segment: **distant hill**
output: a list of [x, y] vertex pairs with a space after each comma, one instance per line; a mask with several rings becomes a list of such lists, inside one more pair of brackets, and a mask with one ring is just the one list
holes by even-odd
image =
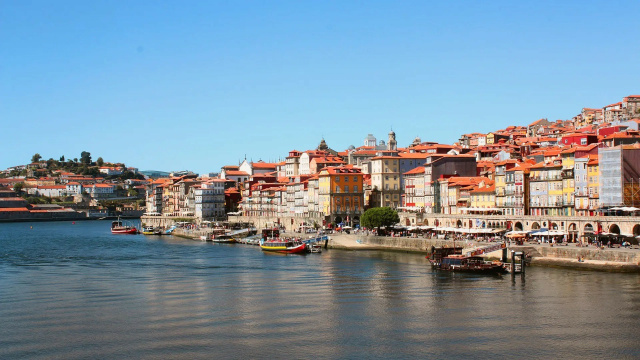
[[138, 172], [150, 178], [163, 178], [170, 177], [170, 173], [168, 172], [153, 170], [147, 170], [143, 171], [140, 171]]

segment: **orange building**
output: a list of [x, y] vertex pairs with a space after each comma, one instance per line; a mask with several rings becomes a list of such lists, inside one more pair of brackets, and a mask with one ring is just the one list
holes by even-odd
[[358, 224], [364, 209], [363, 175], [360, 169], [356, 168], [350, 165], [335, 167], [329, 167], [322, 169], [318, 175], [319, 208], [325, 218], [325, 222], [337, 224], [344, 223], [349, 225]]

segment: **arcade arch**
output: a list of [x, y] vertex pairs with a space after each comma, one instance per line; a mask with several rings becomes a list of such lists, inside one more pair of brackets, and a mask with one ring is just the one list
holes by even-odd
[[618, 225], [616, 224], [612, 224], [611, 226], [610, 224], [609, 231], [611, 233], [620, 234], [620, 229]]

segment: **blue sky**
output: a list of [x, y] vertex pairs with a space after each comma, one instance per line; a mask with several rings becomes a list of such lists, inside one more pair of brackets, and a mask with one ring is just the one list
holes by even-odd
[[170, 171], [188, 169], [201, 173], [218, 171], [223, 164], [235, 164], [246, 155], [249, 159], [278, 160], [292, 150], [315, 149], [322, 137], [336, 150], [361, 145], [368, 132], [384, 140], [392, 126], [400, 146], [406, 146], [418, 135], [424, 141], [455, 142], [460, 134], [473, 131], [488, 132], [514, 124], [525, 125], [540, 118], [567, 119], [577, 114], [582, 107], [599, 107], [622, 100], [623, 96], [640, 93], [640, 44], [637, 40], [640, 2], [598, 1], [442, 1], [289, 1], [1, 1], [0, 6], [0, 155], [0, 168], [26, 163], [36, 151], [46, 158], [79, 158], [82, 151], [140, 168]]

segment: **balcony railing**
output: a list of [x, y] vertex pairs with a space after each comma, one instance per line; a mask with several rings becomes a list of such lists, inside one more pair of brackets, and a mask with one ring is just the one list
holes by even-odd
[[560, 175], [550, 175], [548, 176], [532, 176], [531, 175], [530, 180], [535, 181], [553, 181], [562, 180], [562, 176]]

